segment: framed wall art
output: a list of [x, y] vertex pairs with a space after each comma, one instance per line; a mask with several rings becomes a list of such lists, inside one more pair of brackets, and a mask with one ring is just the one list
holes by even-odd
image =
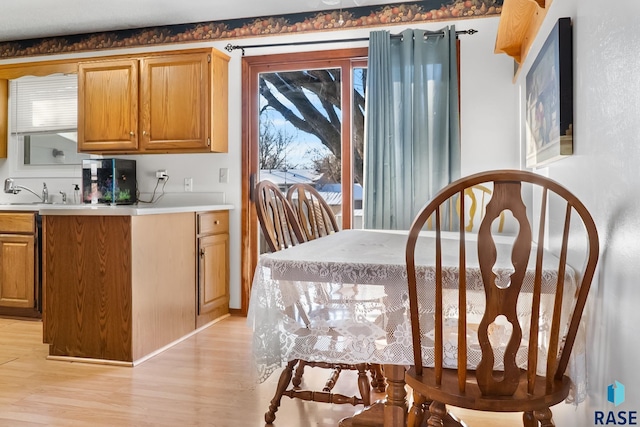
[[560, 18], [547, 38], [526, 76], [526, 97], [525, 101], [526, 127], [526, 167], [531, 168], [539, 167], [573, 153], [573, 78], [572, 55], [572, 27], [570, 18]]

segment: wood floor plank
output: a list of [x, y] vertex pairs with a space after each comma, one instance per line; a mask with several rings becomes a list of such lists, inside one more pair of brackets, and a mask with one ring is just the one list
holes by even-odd
[[[251, 366], [251, 333], [244, 318], [232, 316], [219, 322], [136, 367], [125, 367], [47, 360], [48, 346], [42, 343], [42, 322], [30, 320], [0, 319], [0, 424], [14, 427], [33, 426], [154, 426], [172, 426], [253, 427], [264, 426], [264, 415], [276, 386], [279, 373], [274, 373], [264, 384], [256, 384], [249, 370]], [[289, 399], [284, 397], [274, 427], [335, 427], [340, 419], [353, 414], [361, 406], [323, 404]], [[475, 417], [467, 412], [463, 417], [469, 426], [510, 426], [519, 424], [519, 416]], [[356, 393], [356, 373], [344, 372], [334, 391], [350, 395]], [[326, 370], [308, 369], [304, 379], [319, 386], [328, 378]], [[381, 394], [374, 394], [374, 399], [382, 398]]]

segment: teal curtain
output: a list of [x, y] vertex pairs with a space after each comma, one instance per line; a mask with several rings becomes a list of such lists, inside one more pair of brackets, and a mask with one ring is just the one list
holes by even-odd
[[439, 190], [452, 181], [460, 177], [460, 158], [457, 53], [455, 26], [442, 29], [444, 36], [425, 36], [429, 31], [407, 29], [398, 37], [392, 37], [388, 31], [375, 31], [370, 33], [366, 102], [364, 181], [364, 227], [375, 229], [408, 229], [419, 209]]

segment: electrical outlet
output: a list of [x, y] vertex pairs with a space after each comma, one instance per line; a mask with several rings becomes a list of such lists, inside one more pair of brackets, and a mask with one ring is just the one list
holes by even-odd
[[219, 182], [222, 183], [228, 183], [229, 181], [228, 172], [228, 168], [220, 168], [219, 171]]
[[187, 192], [192, 192], [193, 190], [193, 179], [190, 177], [184, 179], [184, 191]]
[[156, 173], [156, 178], [159, 179], [164, 180], [168, 178], [168, 174], [166, 169], [162, 169], [164, 170], [157, 170]]

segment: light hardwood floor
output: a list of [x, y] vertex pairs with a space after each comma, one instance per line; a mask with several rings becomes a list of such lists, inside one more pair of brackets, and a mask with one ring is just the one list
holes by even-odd
[[[0, 318], [0, 426], [180, 426], [253, 427], [264, 426], [263, 415], [273, 394], [279, 373], [274, 373], [264, 384], [255, 384], [249, 372], [251, 364], [251, 334], [242, 317], [230, 317], [219, 322], [134, 368], [46, 360], [47, 345], [42, 344], [42, 323], [38, 321], [6, 319]], [[332, 405], [294, 400], [284, 397], [274, 427], [335, 427], [341, 418], [351, 415], [360, 408], [349, 405]], [[521, 425], [519, 415], [471, 414], [465, 411], [453, 410], [470, 426], [508, 427]], [[336, 387], [341, 393], [355, 394], [356, 382], [351, 372], [345, 372]], [[304, 380], [322, 384], [327, 377], [327, 370], [310, 369]]]

